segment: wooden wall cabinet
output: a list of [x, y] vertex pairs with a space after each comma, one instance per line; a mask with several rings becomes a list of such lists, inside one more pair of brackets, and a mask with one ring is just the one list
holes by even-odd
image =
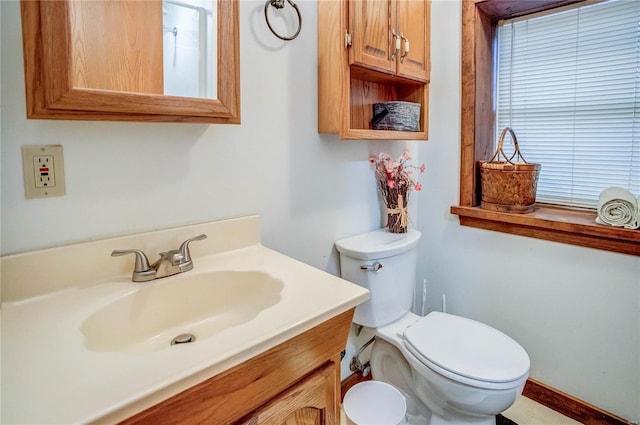
[[240, 122], [238, 0], [218, 1], [217, 42], [217, 99], [209, 99], [163, 95], [162, 46], [162, 0], [125, 2], [112, 0], [90, 1], [64, 0], [22, 0], [21, 5], [27, 113], [27, 118], [48, 119], [225, 123], [235, 124]]
[[346, 345], [354, 309], [350, 309], [291, 339], [218, 375], [213, 377], [123, 421], [120, 425], [167, 424], [187, 423], [192, 424], [242, 425], [340, 425], [340, 354]]
[[[318, 2], [318, 88], [319, 108], [318, 131], [322, 133], [338, 133], [342, 139], [383, 139], [428, 140], [428, 109], [430, 69], [430, 0], [342, 0], [333, 2]], [[419, 132], [373, 130], [370, 121], [373, 116], [373, 103], [399, 100], [422, 104]]]

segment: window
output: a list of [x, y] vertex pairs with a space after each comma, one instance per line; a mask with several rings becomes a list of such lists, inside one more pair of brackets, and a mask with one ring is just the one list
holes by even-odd
[[612, 185], [625, 188], [638, 196], [640, 191], [640, 8], [636, 0], [611, 0], [501, 21], [497, 24], [496, 63], [496, 131], [508, 126], [515, 130], [525, 157], [528, 161], [542, 164], [537, 193], [537, 201], [563, 205], [596, 208], [601, 190]]
[[[461, 105], [461, 129], [460, 196], [459, 205], [451, 207], [451, 212], [459, 216], [461, 225], [502, 232], [640, 256], [640, 231], [599, 225], [595, 223], [596, 214], [594, 210], [577, 209], [564, 206], [549, 206], [545, 204], [538, 204], [535, 212], [527, 214], [509, 214], [480, 209], [480, 181], [477, 163], [481, 160], [488, 160], [493, 153], [499, 125], [496, 120], [493, 88], [495, 80], [494, 65], [497, 28], [500, 21], [578, 3], [587, 4], [579, 0], [543, 0], [515, 2], [506, 2], [502, 0], [462, 0]], [[525, 159], [534, 162], [534, 158], [525, 151]], [[637, 0], [622, 0], [634, 4], [637, 8]]]

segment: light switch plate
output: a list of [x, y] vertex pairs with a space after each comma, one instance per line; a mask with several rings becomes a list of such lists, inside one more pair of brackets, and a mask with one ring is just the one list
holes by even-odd
[[22, 149], [23, 169], [25, 196], [28, 199], [65, 195], [64, 163], [63, 156], [63, 149], [62, 145], [23, 145]]

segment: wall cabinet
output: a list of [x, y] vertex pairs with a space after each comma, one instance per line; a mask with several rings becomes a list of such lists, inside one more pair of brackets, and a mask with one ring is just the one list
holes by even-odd
[[240, 123], [238, 1], [216, 1], [213, 6], [217, 8], [217, 23], [213, 24], [217, 46], [216, 78], [213, 82], [217, 88], [215, 99], [163, 95], [163, 21], [163, 5], [161, 0], [125, 2], [115, 0], [87, 1], [63, 0], [21, 0], [27, 114], [28, 118], [47, 119], [189, 122], [222, 123]]
[[[426, 140], [428, 136], [428, 109], [430, 69], [430, 0], [341, 0], [334, 2], [318, 2], [318, 86], [319, 108], [318, 132], [323, 133], [339, 133], [342, 139], [387, 139]], [[419, 103], [421, 107], [419, 131], [415, 132], [373, 130], [370, 123], [373, 113], [373, 103], [399, 100]]]
[[187, 423], [191, 424], [276, 425], [340, 425], [340, 353], [346, 345], [354, 310], [351, 309], [263, 353], [143, 411], [121, 423], [127, 425]]

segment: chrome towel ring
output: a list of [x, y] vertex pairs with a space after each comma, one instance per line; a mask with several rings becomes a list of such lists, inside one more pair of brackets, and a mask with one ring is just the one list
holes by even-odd
[[286, 0], [295, 10], [297, 14], [298, 18], [298, 28], [296, 32], [291, 36], [282, 36], [275, 31], [270, 24], [267, 11], [268, 11], [269, 4], [277, 9], [283, 9], [285, 5], [285, 0], [267, 0], [265, 4], [264, 13], [267, 25], [270, 30], [274, 35], [280, 39], [285, 41], [289, 41], [295, 39], [299, 34], [301, 29], [302, 23], [302, 17], [298, 7], [292, 0]]

